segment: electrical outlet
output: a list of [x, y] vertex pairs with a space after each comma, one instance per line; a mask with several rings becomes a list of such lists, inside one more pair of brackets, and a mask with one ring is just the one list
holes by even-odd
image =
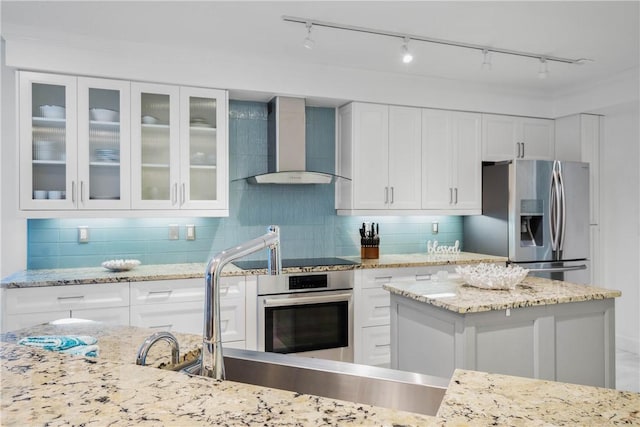
[[169, 227], [169, 240], [179, 240], [179, 225], [175, 224], [170, 224]]
[[88, 243], [89, 241], [89, 230], [88, 226], [78, 226], [78, 242], [81, 243]]
[[438, 234], [439, 228], [439, 223], [435, 221], [433, 222], [432, 223], [432, 230], [431, 228], [432, 234]]
[[189, 225], [186, 225], [186, 240], [195, 240], [196, 238], [195, 229], [195, 225], [191, 224], [187, 224]]

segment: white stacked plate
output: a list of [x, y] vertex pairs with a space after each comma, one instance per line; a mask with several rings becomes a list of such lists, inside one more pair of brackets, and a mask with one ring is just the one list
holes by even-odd
[[64, 119], [66, 111], [65, 107], [60, 106], [56, 105], [42, 105], [38, 107], [42, 117], [47, 118]]

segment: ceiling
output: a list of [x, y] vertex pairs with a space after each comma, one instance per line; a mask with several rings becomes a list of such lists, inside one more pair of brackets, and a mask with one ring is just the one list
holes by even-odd
[[[222, 53], [250, 55], [279, 61], [315, 64], [462, 80], [550, 94], [598, 81], [639, 66], [640, 42], [640, 1], [527, 1], [488, 2], [480, 1], [272, 1], [128, 2], [103, 1], [45, 2], [3, 0], [1, 4], [3, 34], [57, 38], [98, 38], [115, 42], [128, 41], [174, 47], [187, 47]], [[409, 43], [416, 59], [410, 64], [403, 64], [400, 59], [401, 39], [318, 27], [311, 32], [316, 45], [311, 51], [302, 47], [306, 31], [305, 25], [282, 21], [282, 15], [288, 15], [409, 34], [569, 58], [588, 58], [594, 60], [581, 66], [549, 62], [549, 78], [538, 79], [539, 60], [493, 53], [491, 71], [481, 70], [482, 52], [478, 51], [415, 41]]]

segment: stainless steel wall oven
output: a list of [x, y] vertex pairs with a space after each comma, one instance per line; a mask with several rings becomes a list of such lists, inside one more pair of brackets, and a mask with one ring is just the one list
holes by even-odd
[[304, 356], [351, 362], [353, 361], [353, 271], [330, 271], [318, 273], [284, 274], [277, 276], [258, 276], [258, 289], [257, 318], [258, 324], [258, 350], [279, 353], [293, 353]]

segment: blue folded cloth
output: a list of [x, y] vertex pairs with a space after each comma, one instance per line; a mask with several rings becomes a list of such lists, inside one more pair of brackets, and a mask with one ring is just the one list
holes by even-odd
[[97, 339], [91, 336], [71, 336], [49, 335], [47, 336], [31, 336], [25, 337], [18, 341], [18, 344], [40, 348], [51, 351], [58, 351], [66, 354], [83, 355], [83, 356], [96, 357], [100, 348], [96, 345]]

